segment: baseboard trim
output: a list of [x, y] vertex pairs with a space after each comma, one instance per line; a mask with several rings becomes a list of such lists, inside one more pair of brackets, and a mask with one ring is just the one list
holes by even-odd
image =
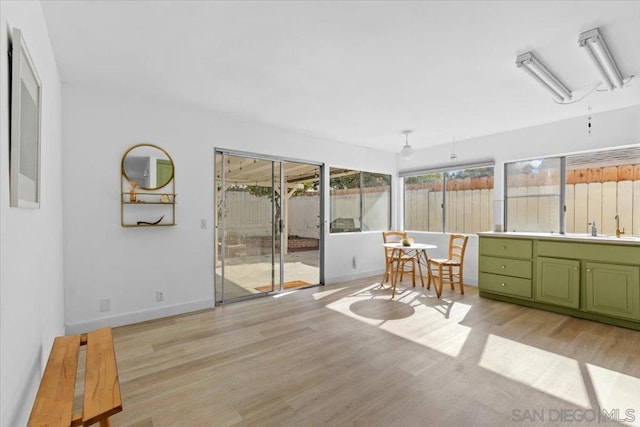
[[[379, 281], [384, 273], [384, 270], [377, 271], [372, 271], [356, 273], [326, 278], [325, 281], [326, 284], [335, 284], [348, 281], [366, 278], [370, 277], [376, 281]], [[471, 279], [465, 278], [464, 286], [469, 286], [476, 287], [478, 286], [476, 278]]]
[[357, 272], [344, 275], [337, 276], [331, 277], [325, 277], [325, 284], [332, 284], [365, 278], [369, 277], [376, 278], [374, 277], [379, 276], [378, 280], [382, 279], [382, 275], [384, 274], [384, 270], [378, 270], [362, 272]]
[[121, 326], [182, 314], [214, 307], [214, 299], [207, 299], [149, 309], [135, 312], [120, 314], [102, 318], [89, 320], [65, 325], [65, 334], [78, 334], [108, 326], [115, 327]]

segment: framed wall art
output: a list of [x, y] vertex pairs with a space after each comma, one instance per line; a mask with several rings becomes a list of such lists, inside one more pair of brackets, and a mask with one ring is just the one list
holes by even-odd
[[41, 113], [41, 83], [20, 30], [15, 27], [12, 32], [11, 63], [11, 126], [10, 149], [10, 207], [40, 208], [40, 165]]

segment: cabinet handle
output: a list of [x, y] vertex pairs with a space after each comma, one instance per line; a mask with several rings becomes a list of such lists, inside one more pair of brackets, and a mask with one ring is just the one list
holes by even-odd
[[589, 268], [585, 271], [590, 272], [591, 272], [591, 269]]
[[507, 285], [505, 283], [501, 283], [501, 286], [504, 287]]
[[503, 245], [503, 249], [506, 250], [507, 248], [507, 246], [505, 245]]
[[504, 265], [502, 265], [501, 268], [504, 269], [507, 267]]
[[574, 270], [577, 271], [578, 269], [578, 267], [574, 267]]

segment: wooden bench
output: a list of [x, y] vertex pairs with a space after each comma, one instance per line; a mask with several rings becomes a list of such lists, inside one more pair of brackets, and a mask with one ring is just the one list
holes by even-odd
[[[123, 410], [111, 328], [107, 327], [82, 335], [56, 337], [38, 391], [27, 426], [88, 426], [99, 422], [101, 427], [110, 426], [109, 417]], [[83, 401], [83, 407], [79, 412], [73, 413], [73, 408], [77, 369], [81, 344], [86, 346], [86, 359]]]

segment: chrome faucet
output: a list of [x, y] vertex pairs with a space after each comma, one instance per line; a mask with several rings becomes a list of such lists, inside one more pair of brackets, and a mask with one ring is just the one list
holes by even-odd
[[589, 222], [588, 224], [591, 228], [591, 235], [594, 237], [598, 236], [597, 235], [597, 227], [595, 221], [591, 221], [593, 222]]
[[624, 226], [621, 232], [619, 225], [619, 215], [616, 214], [615, 218], [616, 222], [616, 237], [619, 238], [620, 238], [621, 234], [625, 234]]

